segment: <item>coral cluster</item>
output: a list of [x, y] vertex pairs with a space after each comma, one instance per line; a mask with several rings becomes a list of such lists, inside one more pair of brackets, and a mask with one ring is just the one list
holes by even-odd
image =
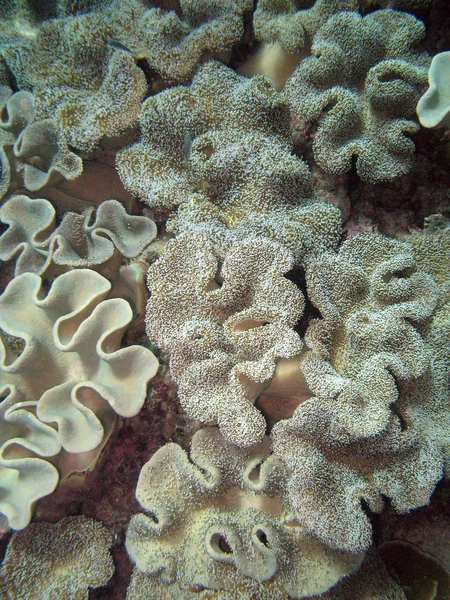
[[147, 307], [147, 333], [170, 357], [171, 374], [179, 386], [180, 401], [190, 416], [205, 422], [215, 419], [226, 437], [241, 446], [249, 446], [259, 441], [265, 433], [265, 419], [252, 404], [274, 373], [277, 360], [298, 355], [303, 345], [293, 327], [303, 311], [304, 301], [300, 290], [283, 276], [293, 265], [292, 255], [280, 245], [263, 238], [237, 243], [227, 255], [220, 267], [212, 245], [206, 236], [185, 234], [167, 243], [164, 255], [148, 270], [148, 282], [151, 294]]
[[10, 227], [0, 236], [0, 260], [7, 261], [17, 256], [15, 272], [16, 276], [26, 272], [31, 272], [41, 275], [45, 273], [51, 263], [62, 266], [93, 267], [110, 261], [116, 252], [127, 258], [133, 258], [139, 255], [156, 236], [156, 226], [149, 218], [141, 216], [129, 216], [122, 205], [116, 200], [105, 201], [99, 205], [96, 212], [92, 206], [81, 214], [70, 212], [65, 214], [59, 226], [55, 230], [55, 210], [51, 203], [44, 199], [30, 199], [25, 195], [11, 197], [0, 209], [0, 221]]
[[253, 23], [257, 39], [270, 44], [278, 44], [285, 50], [291, 53], [298, 52], [305, 46], [311, 43], [313, 36], [328, 19], [336, 13], [356, 10], [358, 6], [358, 0], [316, 0], [311, 7], [297, 10], [296, 3], [292, 0], [260, 0], [254, 13]]
[[[0, 297], [0, 353], [3, 388], [1, 433], [3, 440], [0, 455], [0, 487], [2, 491], [0, 510], [7, 518], [12, 528], [19, 529], [27, 526], [34, 501], [54, 490], [58, 477], [55, 467], [42, 461], [41, 457], [53, 456], [61, 472], [86, 469], [95, 459], [112, 430], [115, 414], [126, 416], [137, 414], [144, 402], [147, 382], [156, 374], [158, 362], [150, 350], [137, 346], [120, 348], [121, 337], [132, 316], [130, 305], [123, 299], [105, 299], [111, 287], [107, 280], [92, 270], [80, 269], [60, 275], [53, 283], [48, 293], [43, 293], [41, 278], [33, 273], [25, 273], [14, 278]], [[65, 465], [65, 453], [77, 454]], [[55, 429], [44, 424], [57, 424]]]
[[[301, 527], [291, 524], [290, 510], [284, 499], [286, 471], [280, 459], [270, 454], [268, 438], [248, 450], [239, 449], [224, 439], [216, 428], [199, 430], [192, 440], [190, 458], [177, 444], [169, 444], [160, 449], [142, 469], [137, 488], [137, 497], [145, 512], [132, 517], [127, 534], [127, 549], [139, 572], [153, 576], [146, 579], [145, 584], [149, 597], [158, 597], [159, 589], [177, 582], [192, 588], [235, 591], [247, 583], [248, 591], [260, 589], [263, 598], [267, 581], [272, 594], [279, 598], [283, 592], [291, 597], [300, 598], [322, 593], [360, 565], [363, 555], [334, 551], [307, 535]], [[161, 574], [163, 583], [154, 577]]]
[[309, 349], [301, 359], [301, 367], [310, 388], [317, 396], [300, 405], [291, 420], [277, 424], [272, 433], [275, 452], [285, 459], [293, 474], [289, 485], [292, 503], [302, 524], [332, 546], [357, 550], [371, 544], [371, 526], [361, 506], [361, 498], [372, 511], [379, 512], [384, 506], [383, 497], [389, 497], [398, 512], [405, 512], [427, 502], [448, 463], [450, 437], [442, 426], [449, 418], [447, 380], [450, 366], [446, 357], [445, 326], [447, 307], [434, 313], [439, 297], [439, 288], [429, 275], [416, 267], [412, 248], [405, 244], [379, 236], [359, 235], [343, 244], [337, 256], [324, 255], [311, 265], [307, 274], [308, 295], [320, 310], [322, 318], [311, 322], [304, 338]]
[[110, 579], [114, 572], [114, 563], [108, 550], [112, 543], [112, 535], [101, 523], [83, 516], [65, 518], [57, 524], [43, 523], [33, 523], [24, 531], [14, 534], [9, 544], [3, 564], [0, 585], [9, 598], [20, 600], [44, 600], [50, 598], [71, 598], [79, 600], [88, 600], [90, 588], [102, 586]]
[[[430, 57], [445, 48], [445, 21], [436, 25], [437, 4], [424, 0], [77, 0], [0, 0], [0, 257], [2, 261], [0, 307], [0, 546], [9, 544], [0, 573], [0, 597], [26, 599], [109, 597], [113, 600], [279, 600], [319, 597], [324, 600], [404, 600], [413, 590], [389, 551], [407, 542], [379, 543], [386, 522], [427, 504], [441, 479], [450, 475], [450, 229], [444, 189], [450, 180], [439, 165], [448, 159], [446, 52]], [[385, 227], [378, 216], [394, 197], [398, 211], [416, 215]], [[449, 581], [444, 570], [429, 570], [427, 594], [444, 594]], [[432, 32], [422, 47], [425, 25], [402, 6], [426, 15]], [[442, 128], [412, 137], [419, 129], [416, 113], [423, 124]], [[435, 176], [441, 191], [437, 200], [427, 186]], [[356, 203], [369, 207], [362, 225]]]
[[113, 0], [106, 6], [94, 6], [93, 10], [63, 18], [46, 19], [39, 27], [25, 21], [21, 27], [15, 22], [16, 31], [3, 42], [0, 52], [9, 68], [18, 75], [20, 86], [32, 89], [36, 97], [39, 118], [54, 117], [72, 145], [82, 150], [92, 150], [101, 137], [119, 134], [135, 121], [148, 88], [146, 73], [156, 73], [155, 80], [182, 81], [191, 75], [195, 67], [204, 55], [220, 57], [224, 52], [229, 52], [243, 34], [243, 15], [253, 7], [249, 0], [208, 1], [199, 3], [195, 0], [181, 0], [179, 7], [182, 18], [174, 11], [155, 7], [150, 9], [140, 0]]
[[33, 95], [26, 91], [20, 91], [14, 94], [8, 87], [0, 86], [0, 199], [10, 190], [23, 186], [31, 191], [36, 191], [49, 184], [57, 176], [72, 180], [82, 173], [82, 160], [69, 149], [67, 142], [52, 119], [35, 120], [35, 101]]
[[295, 116], [317, 125], [313, 144], [314, 156], [319, 166], [334, 174], [344, 173], [350, 170], [355, 159], [357, 173], [364, 180], [372, 182], [390, 180], [409, 171], [413, 164], [414, 144], [409, 136], [418, 130], [418, 125], [414, 119], [416, 106], [426, 79], [430, 58], [426, 53], [414, 50], [425, 31], [423, 23], [409, 14], [387, 9], [374, 12], [364, 17], [354, 12], [339, 13], [328, 20], [319, 30], [313, 40], [310, 57], [302, 61], [286, 85], [285, 92]]
[[[152, 207], [165, 210], [181, 207], [169, 223], [169, 229], [175, 233], [195, 231], [207, 234], [223, 256], [234, 241], [262, 235], [286, 243], [300, 262], [321, 249], [335, 249], [340, 233], [340, 217], [338, 209], [317, 200], [313, 194], [312, 179], [305, 163], [293, 154], [289, 126], [290, 114], [286, 103], [267, 78], [260, 75], [248, 80], [217, 62], [210, 62], [199, 69], [189, 87], [174, 87], [144, 101], [140, 119], [141, 141], [117, 153], [117, 169], [125, 187]], [[189, 153], [184, 152], [187, 137]]]

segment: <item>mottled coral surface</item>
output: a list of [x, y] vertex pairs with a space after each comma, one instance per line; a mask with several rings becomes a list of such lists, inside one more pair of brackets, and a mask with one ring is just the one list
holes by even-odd
[[[30, 526], [14, 535], [0, 514], [0, 559], [13, 538], [0, 580], [0, 597], [16, 584], [27, 594], [23, 566], [32, 554], [33, 600], [54, 584], [61, 599], [150, 600], [287, 600], [301, 596], [316, 600], [442, 600], [449, 597], [450, 563], [449, 483], [450, 459], [450, 174], [450, 130], [421, 128], [414, 109], [425, 90], [431, 57], [450, 49], [450, 17], [446, 0], [206, 0], [53, 0], [46, 2], [0, 0], [0, 247], [0, 291], [17, 289], [19, 273], [40, 272], [43, 287], [33, 300], [40, 304], [61, 276], [76, 279], [79, 266], [90, 270], [90, 280], [106, 278], [104, 306], [129, 305], [121, 336], [109, 329], [103, 344], [105, 355], [126, 356], [133, 345], [159, 369], [140, 396], [143, 405], [137, 416], [104, 418], [106, 405], [86, 391], [99, 380], [106, 390], [113, 380], [102, 368], [89, 380], [89, 360], [68, 355], [61, 367], [61, 345], [94, 310], [94, 302], [66, 316], [65, 334], [47, 343], [45, 367], [29, 366], [25, 377], [40, 384], [86, 380], [83, 395], [66, 397], [70, 415], [80, 411], [104, 438], [83, 460], [70, 446], [73, 430], [60, 435], [62, 395], [53, 397], [53, 411], [40, 410], [31, 383], [21, 392], [11, 387], [14, 360], [25, 363], [28, 340], [16, 333], [26, 304], [17, 293], [3, 331], [1, 384], [0, 457], [8, 467], [8, 486], [17, 491], [15, 467], [49, 461], [46, 496], [33, 487], [29, 508]], [[63, 570], [76, 564], [77, 543], [71, 545], [72, 523], [83, 551], [101, 557], [102, 573], [70, 578]], [[145, 374], [151, 363], [125, 367], [119, 362], [115, 382]], [[49, 580], [58, 539], [64, 539], [64, 566]], [[68, 295], [92, 297], [92, 286], [82, 283]], [[197, 446], [206, 434], [217, 442]], [[47, 542], [27, 542], [29, 532]], [[153, 510], [163, 515], [159, 531]], [[128, 384], [127, 394], [136, 395], [137, 386]], [[95, 446], [89, 433], [82, 444]]]

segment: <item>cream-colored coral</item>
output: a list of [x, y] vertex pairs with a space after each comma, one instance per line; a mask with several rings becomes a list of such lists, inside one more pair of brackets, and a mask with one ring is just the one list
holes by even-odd
[[263, 388], [269, 384], [275, 370], [277, 359], [295, 357], [300, 351], [303, 344], [293, 328], [303, 311], [304, 301], [300, 290], [283, 276], [293, 265], [292, 255], [285, 248], [262, 237], [237, 243], [233, 246], [221, 264], [209, 239], [199, 234], [186, 234], [168, 242], [162, 257], [149, 268], [148, 283], [151, 294], [147, 307], [147, 334], [170, 358], [171, 375], [178, 384], [180, 401], [190, 417], [203, 421], [217, 421], [224, 435], [238, 445], [248, 446], [260, 440], [265, 432], [265, 419], [252, 404]]
[[304, 265], [320, 254], [337, 247], [341, 233], [341, 218], [339, 210], [329, 204], [316, 200], [306, 201], [299, 206], [273, 208], [269, 210], [250, 209], [234, 228], [229, 228], [220, 207], [198, 195], [193, 194], [188, 202], [182, 203], [177, 212], [167, 223], [167, 229], [176, 234], [195, 232], [202, 234], [214, 241], [215, 251], [222, 261], [235, 242], [263, 237], [276, 241], [285, 246], [292, 252], [296, 264]]
[[[358, 9], [358, 0], [316, 0], [310, 8], [297, 9], [298, 4], [292, 0], [259, 0], [254, 15], [253, 22], [256, 38], [261, 41], [272, 44], [278, 43], [285, 50], [292, 53], [298, 52], [310, 43], [314, 35], [331, 16], [342, 11], [352, 11]], [[300, 3], [309, 5], [312, 3]]]
[[417, 105], [417, 114], [421, 123], [425, 127], [450, 127], [450, 52], [442, 52], [433, 57], [430, 67], [428, 76], [429, 88], [420, 99]]
[[[118, 172], [126, 188], [152, 206], [165, 209], [173, 208], [190, 198], [191, 194], [197, 192], [219, 205], [230, 226], [252, 207], [266, 210], [281, 202], [285, 204], [297, 204], [312, 195], [312, 181], [306, 164], [293, 155], [289, 129], [290, 116], [287, 104], [268, 79], [259, 75], [249, 80], [217, 62], [209, 62], [200, 68], [189, 87], [174, 87], [147, 99], [144, 103], [140, 118], [141, 141], [119, 153], [117, 159]], [[186, 157], [184, 151], [186, 133], [192, 139], [192, 148]]]
[[83, 167], [81, 158], [70, 151], [67, 142], [57, 129], [55, 122], [51, 119], [35, 120], [35, 100], [33, 95], [26, 91], [20, 91], [13, 94], [9, 88], [2, 86], [0, 92], [0, 198], [4, 196], [9, 190], [24, 186], [31, 191], [35, 191], [54, 181], [57, 177], [69, 179], [74, 179], [80, 175]]
[[99, 204], [96, 213], [92, 206], [81, 214], [70, 212], [65, 214], [60, 225], [55, 230], [55, 210], [51, 203], [44, 199], [31, 199], [21, 194], [10, 199], [0, 209], [0, 221], [10, 226], [0, 237], [0, 259], [4, 261], [17, 257], [15, 272], [16, 276], [25, 272], [32, 272], [42, 275], [53, 261], [56, 265], [75, 267], [93, 267], [107, 262], [117, 253], [126, 258], [135, 258], [156, 238], [156, 226], [152, 220], [143, 216], [129, 216], [119, 201], [109, 200]]
[[105, 585], [114, 573], [114, 565], [109, 549], [112, 544], [112, 535], [101, 523], [85, 516], [65, 517], [57, 524], [45, 523], [32, 523], [24, 531], [14, 534], [9, 543], [2, 569], [2, 584], [9, 597], [18, 600], [41, 600], [56, 599], [87, 600], [89, 596], [89, 589]]
[[[132, 416], [138, 413], [145, 399], [147, 383], [157, 373], [158, 361], [149, 350], [138, 346], [120, 347], [122, 335], [133, 315], [127, 301], [118, 298], [105, 300], [112, 284], [94, 271], [82, 269], [65, 273], [55, 279], [48, 293], [43, 292], [41, 278], [31, 273], [25, 273], [13, 279], [0, 297], [0, 369], [3, 384], [15, 386], [20, 394], [10, 406], [9, 414], [20, 416], [21, 396], [40, 421], [56, 427], [58, 441], [65, 451], [74, 454], [71, 470], [86, 469], [100, 452], [102, 440], [110, 434], [115, 415]], [[0, 480], [3, 495], [12, 497], [12, 503], [0, 506], [13, 528], [25, 527], [30, 517], [30, 506], [35, 499], [35, 491], [28, 486], [22, 498], [22, 487], [16, 487], [16, 480], [20, 473], [12, 464], [10, 470], [2, 469]], [[38, 478], [41, 465], [34, 471], [28, 467], [28, 476]], [[64, 453], [54, 459], [60, 466], [65, 460]], [[13, 347], [13, 340], [22, 341], [22, 348]], [[51, 439], [52, 449], [56, 445]]]
[[30, 521], [33, 504], [41, 498], [53, 492], [58, 482], [59, 477], [57, 469], [45, 459], [57, 455], [61, 449], [61, 445], [56, 431], [49, 425], [41, 422], [35, 415], [37, 402], [28, 400], [18, 391], [15, 385], [3, 385], [0, 389], [0, 484], [1, 493], [0, 513], [7, 516], [10, 526], [17, 529], [24, 527]]
[[[225, 440], [215, 427], [196, 432], [192, 442], [190, 457], [176, 444], [169, 444], [159, 450], [142, 469], [136, 495], [145, 512], [132, 517], [127, 533], [126, 547], [138, 570], [170, 584], [177, 583], [190, 588], [235, 591], [243, 584], [273, 588], [272, 583], [291, 597], [301, 598], [326, 591], [342, 577], [358, 568], [363, 558], [363, 554], [335, 552], [306, 534], [301, 527], [290, 524], [291, 514], [284, 498], [286, 472], [281, 461], [270, 453], [268, 438], [247, 450], [239, 449]], [[157, 584], [149, 586], [150, 597], [156, 598]]]
[[314, 37], [311, 56], [303, 60], [286, 84], [284, 92], [290, 103], [294, 115], [317, 125], [313, 145], [314, 156], [318, 165], [330, 173], [337, 174], [348, 172], [356, 158], [356, 170], [363, 180], [371, 182], [385, 181], [408, 172], [413, 165], [414, 145], [409, 136], [420, 128], [415, 120], [415, 108], [426, 80], [430, 57], [424, 52], [416, 52], [415, 47], [426, 32], [423, 23], [410, 14], [388, 9], [374, 12], [364, 17], [352, 12], [340, 13], [330, 18]]
[[367, 506], [371, 512], [380, 512], [384, 507], [384, 498], [389, 498], [397, 512], [404, 513], [427, 503], [437, 483], [443, 475], [442, 449], [417, 428], [402, 430], [400, 420], [392, 413], [387, 425], [380, 433], [365, 437], [343, 440], [336, 433], [340, 425], [336, 412], [333, 399], [318, 396], [302, 403], [296, 410], [292, 418], [275, 424], [272, 433], [273, 449], [286, 463], [290, 470], [291, 476], [288, 486], [290, 501], [297, 518], [305, 529], [333, 548], [358, 551], [368, 548], [372, 542], [372, 530], [370, 521], [363, 506]]

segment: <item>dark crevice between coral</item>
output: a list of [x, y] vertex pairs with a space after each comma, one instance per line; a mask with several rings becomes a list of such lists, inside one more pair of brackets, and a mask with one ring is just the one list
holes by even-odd
[[[374, 514], [371, 510], [367, 501], [362, 497], [360, 498], [360, 502], [361, 508], [362, 510], [369, 520], [371, 522], [374, 515]], [[390, 499], [382, 497], [384, 498], [382, 499], [388, 500]]]
[[242, 65], [256, 52], [260, 45], [260, 43], [256, 40], [255, 40], [253, 28], [253, 13], [256, 8], [257, 0], [254, 0], [253, 5], [253, 11], [244, 13], [244, 32], [240, 41], [233, 46], [228, 66], [234, 70], [237, 70]]
[[406, 431], [408, 428], [407, 422], [403, 416], [400, 412], [398, 405], [395, 403], [391, 403], [390, 408], [391, 412], [398, 418], [400, 425], [402, 431]]
[[232, 549], [224, 535], [216, 534], [214, 534], [212, 541], [211, 539], [211, 544], [220, 550], [222, 553], [227, 554], [232, 554]]
[[20, 91], [20, 87], [19, 86], [16, 78], [14, 74], [6, 63], [7, 62], [3, 62], [4, 66], [6, 70], [6, 74], [7, 84], [11, 89], [13, 93]]
[[322, 316], [319, 310], [312, 303], [308, 297], [307, 293], [306, 276], [304, 269], [296, 266], [284, 275], [284, 277], [296, 285], [303, 293], [305, 300], [305, 309], [299, 320], [294, 327], [294, 331], [302, 338], [304, 338], [307, 329], [311, 320], [316, 319], [322, 319]]

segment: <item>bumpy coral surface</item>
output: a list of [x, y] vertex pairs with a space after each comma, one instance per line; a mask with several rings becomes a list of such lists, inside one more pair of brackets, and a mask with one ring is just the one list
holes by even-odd
[[44, 199], [30, 199], [25, 195], [11, 197], [0, 209], [0, 221], [10, 226], [0, 237], [0, 259], [6, 261], [17, 256], [15, 274], [19, 275], [24, 272], [32, 272], [42, 275], [52, 262], [62, 266], [91, 267], [107, 262], [117, 253], [124, 257], [130, 258], [138, 256], [143, 250], [156, 236], [156, 226], [149, 218], [141, 216], [129, 216], [119, 201], [109, 200], [101, 203], [95, 213], [93, 206], [81, 214], [69, 212], [65, 214], [60, 225], [55, 230], [55, 210], [51, 203]]
[[170, 89], [146, 100], [140, 116], [141, 140], [117, 155], [117, 169], [126, 188], [151, 206], [160, 209], [173, 209], [182, 204], [179, 214], [169, 223], [173, 232], [202, 231], [214, 239], [223, 254], [233, 240], [263, 234], [287, 244], [300, 260], [317, 248], [333, 249], [339, 240], [340, 218], [338, 210], [314, 199], [311, 176], [305, 163], [293, 155], [289, 130], [290, 114], [286, 103], [267, 78], [260, 76], [248, 79], [218, 63], [210, 62], [199, 70], [190, 86]]
[[307, 272], [307, 282], [309, 297], [319, 309], [323, 318], [312, 321], [306, 335], [306, 342], [310, 350], [302, 360], [302, 368], [311, 389], [315, 394], [335, 398], [335, 409], [339, 416], [343, 436], [375, 436], [385, 428], [390, 416], [390, 405], [396, 402], [398, 395], [396, 381], [408, 381], [420, 378], [429, 368], [430, 352], [420, 333], [412, 323], [420, 323], [432, 314], [438, 300], [438, 287], [432, 278], [417, 267], [411, 246], [380, 236], [367, 234], [353, 237], [343, 244], [337, 255], [324, 255], [311, 264]]
[[[19, 425], [27, 420], [36, 428], [33, 417], [20, 411], [35, 408], [37, 418], [43, 423], [56, 424], [58, 442], [66, 452], [80, 455], [71, 462], [72, 470], [83, 470], [91, 464], [100, 450], [102, 441], [111, 431], [115, 413], [128, 417], [138, 413], [145, 399], [147, 382], [156, 374], [158, 362], [150, 350], [137, 346], [120, 348], [121, 337], [132, 316], [131, 308], [124, 299], [105, 299], [111, 287], [108, 281], [93, 271], [81, 269], [63, 274], [54, 281], [47, 295], [43, 294], [41, 278], [31, 273], [25, 273], [13, 279], [0, 297], [0, 326], [2, 333], [0, 350], [2, 382], [10, 386], [15, 386], [20, 394], [10, 394], [6, 399], [5, 425], [9, 434], [9, 421], [15, 420]], [[42, 467], [39, 461], [8, 462], [4, 460], [0, 482], [3, 498], [0, 509], [8, 519], [11, 528], [22, 529], [29, 521], [32, 503], [36, 500], [36, 491], [31, 485], [22, 486], [23, 482], [32, 477], [40, 488], [39, 480]], [[34, 451], [25, 433], [15, 441], [30, 452]], [[41, 427], [40, 438], [45, 435], [55, 455], [58, 451], [53, 437]], [[70, 466], [64, 466], [65, 456], [57, 456], [62, 473]], [[41, 449], [37, 454], [49, 456], [52, 452], [47, 448], [46, 455]]]
[[285, 92], [295, 115], [317, 125], [313, 146], [314, 156], [319, 166], [334, 174], [350, 171], [354, 158], [359, 176], [366, 181], [374, 182], [388, 180], [409, 171], [413, 163], [414, 145], [408, 136], [418, 130], [418, 125], [414, 119], [416, 106], [426, 79], [429, 60], [428, 54], [416, 52], [415, 47], [424, 35], [424, 24], [409, 14], [391, 10], [379, 10], [364, 17], [352, 12], [340, 13], [329, 19], [317, 33], [312, 43], [312, 56], [303, 60], [286, 85]]
[[156, 598], [160, 585], [157, 574], [169, 585], [176, 582], [189, 586], [233, 591], [248, 580], [258, 582], [263, 589], [269, 580], [290, 596], [300, 598], [323, 592], [332, 586], [343, 576], [355, 570], [362, 561], [363, 555], [333, 551], [305, 533], [301, 527], [289, 525], [291, 515], [283, 497], [286, 473], [280, 459], [270, 455], [268, 439], [248, 450], [239, 449], [225, 441], [216, 428], [198, 431], [192, 441], [190, 457], [176, 444], [168, 444], [157, 452], [141, 471], [137, 489], [137, 497], [146, 514], [135, 515], [130, 522], [126, 541], [127, 549], [140, 572], [155, 576], [155, 587], [149, 582], [149, 598]]
[[29, 190], [34, 191], [40, 189], [55, 179], [55, 174], [70, 180], [79, 176], [82, 171], [82, 162], [80, 158], [69, 150], [66, 140], [61, 135], [53, 119], [47, 119], [35, 121], [35, 100], [32, 94], [26, 91], [20, 91], [14, 94], [8, 87], [0, 86], [0, 199], [12, 188], [24, 186]]
[[305, 45], [310, 44], [312, 38], [321, 26], [333, 15], [341, 11], [356, 10], [358, 6], [358, 0], [316, 0], [310, 8], [297, 9], [296, 3], [292, 0], [260, 0], [255, 11], [253, 21], [256, 39], [272, 44], [279, 43], [284, 50], [292, 53], [301, 50]]
[[83, 516], [65, 518], [57, 524], [43, 523], [33, 523], [24, 531], [14, 534], [8, 546], [2, 570], [2, 583], [9, 598], [17, 600], [45, 600], [50, 598], [87, 600], [89, 596], [89, 589], [105, 585], [114, 573], [114, 563], [108, 550], [112, 543], [111, 533], [99, 522]]
[[358, 550], [371, 544], [371, 527], [366, 515], [361, 509], [361, 498], [375, 513], [384, 507], [382, 496], [388, 496], [399, 513], [426, 503], [447, 465], [450, 439], [447, 430], [449, 418], [447, 379], [450, 371], [447, 357], [445, 325], [448, 305], [435, 311], [439, 296], [438, 286], [430, 276], [418, 269], [410, 246], [381, 236], [361, 235], [344, 242], [338, 256], [326, 255], [312, 263], [307, 274], [308, 292], [324, 318], [312, 321], [306, 334], [307, 351], [300, 364], [309, 387], [318, 396], [300, 405], [291, 420], [277, 424], [273, 431], [274, 450], [285, 459], [293, 474], [290, 484], [291, 501], [296, 508], [299, 520], [334, 547]]
[[176, 87], [149, 98], [144, 103], [140, 119], [141, 141], [118, 154], [117, 168], [126, 188], [153, 207], [171, 209], [188, 200], [193, 191], [201, 194], [221, 207], [230, 225], [252, 207], [260, 209], [272, 208], [279, 198], [284, 204], [294, 204], [312, 195], [312, 182], [306, 164], [293, 155], [289, 132], [289, 112], [286, 103], [267, 78], [260, 75], [249, 80], [217, 62], [210, 62], [201, 67], [189, 87]]
[[244, 33], [243, 20], [244, 13], [253, 7], [249, 0], [210, 1], [180, 0], [178, 12], [149, 7], [141, 0], [115, 0], [86, 13], [47, 20], [38, 28], [24, 22], [23, 31], [17, 31], [17, 23], [10, 24], [10, 31], [4, 31], [1, 52], [5, 61], [24, 87], [31, 87], [36, 95], [38, 115], [54, 117], [65, 132], [71, 144], [80, 149], [91, 149], [101, 137], [116, 135], [132, 124], [139, 112], [140, 103], [147, 91], [146, 73], [154, 73], [165, 79], [181, 81], [190, 76], [195, 67], [205, 54], [220, 56], [231, 49]]
[[204, 422], [216, 420], [226, 437], [239, 445], [248, 446], [260, 440], [265, 432], [265, 419], [252, 404], [262, 389], [270, 383], [278, 359], [292, 357], [300, 352], [303, 343], [292, 328], [303, 312], [304, 301], [301, 292], [283, 276], [293, 265], [292, 256], [284, 247], [263, 238], [237, 243], [231, 250], [221, 266], [207, 237], [196, 234], [185, 234], [167, 244], [164, 255], [149, 269], [148, 283], [151, 294], [147, 307], [147, 333], [170, 358], [171, 374], [179, 386], [180, 401], [190, 416]]

